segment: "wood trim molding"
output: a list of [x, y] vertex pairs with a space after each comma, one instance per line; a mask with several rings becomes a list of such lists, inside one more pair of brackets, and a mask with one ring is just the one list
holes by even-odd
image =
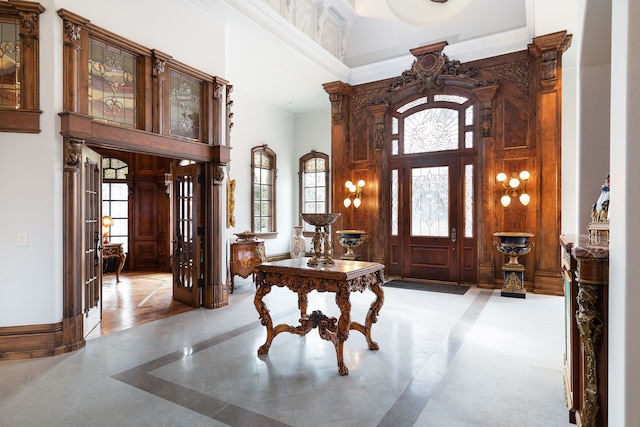
[[85, 346], [84, 339], [72, 345], [65, 345], [63, 337], [63, 322], [49, 324], [42, 324], [18, 326], [6, 327], [0, 327], [0, 360], [13, 360], [40, 357], [52, 356], [76, 350]]

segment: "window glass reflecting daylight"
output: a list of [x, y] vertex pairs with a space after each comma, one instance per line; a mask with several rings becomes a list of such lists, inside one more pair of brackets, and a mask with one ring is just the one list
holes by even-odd
[[[300, 213], [327, 213], [329, 204], [327, 188], [329, 184], [329, 156], [323, 153], [313, 151], [300, 158], [300, 183], [301, 187], [300, 198]], [[302, 223], [304, 231], [313, 232], [315, 228], [303, 221]]]
[[108, 157], [103, 157], [102, 161], [103, 171], [102, 196], [102, 216], [109, 215], [112, 219], [114, 224], [110, 227], [109, 234], [109, 239], [110, 243], [122, 243], [125, 253], [128, 252], [128, 186], [126, 182], [126, 176], [128, 172], [128, 165], [124, 162], [116, 158]]
[[276, 232], [275, 225], [275, 153], [265, 146], [252, 148], [252, 173], [253, 177], [252, 196], [252, 214], [253, 218], [252, 222], [253, 232], [257, 233], [272, 232]]

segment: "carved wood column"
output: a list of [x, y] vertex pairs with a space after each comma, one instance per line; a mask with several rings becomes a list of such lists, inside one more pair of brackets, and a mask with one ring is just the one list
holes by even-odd
[[[478, 212], [491, 212], [495, 204], [495, 177], [493, 173], [495, 169], [495, 155], [494, 104], [495, 97], [500, 86], [496, 84], [476, 88], [473, 90], [478, 99], [479, 106], [480, 132], [478, 140], [478, 163], [477, 168], [478, 184], [476, 200], [479, 204]], [[478, 259], [478, 285], [494, 288], [494, 260], [495, 250], [493, 244], [494, 239], [493, 233], [498, 227], [495, 214], [492, 218], [482, 218], [477, 229], [479, 250]]]
[[[564, 31], [535, 38], [528, 47], [535, 64], [534, 74], [536, 89], [536, 117], [535, 130], [539, 169], [538, 180], [540, 199], [540, 212], [538, 216], [537, 235], [559, 236], [561, 232], [560, 222], [561, 192], [561, 123], [562, 55], [570, 45], [572, 36]], [[537, 239], [535, 255], [537, 260], [534, 276], [534, 291], [562, 294], [562, 279], [556, 263], [560, 257], [560, 248], [555, 239]]]
[[[349, 163], [349, 119], [350, 105], [349, 98], [351, 91], [351, 86], [339, 81], [328, 83], [323, 85], [324, 89], [328, 93], [331, 104], [331, 168], [332, 172], [331, 197], [331, 212], [343, 212], [344, 208], [342, 196], [344, 192], [343, 187], [346, 180], [346, 174]], [[332, 236], [332, 246], [335, 248], [341, 248], [336, 236]], [[344, 224], [344, 217], [341, 222]]]
[[152, 50], [152, 132], [160, 134], [166, 134], [165, 131], [169, 126], [169, 117], [165, 117], [165, 111], [170, 111], [164, 106], [168, 104], [168, 99], [169, 87], [166, 70], [167, 63], [172, 57], [157, 50]]
[[211, 140], [208, 142], [216, 148], [214, 160], [206, 164], [204, 168], [206, 187], [204, 204], [205, 208], [204, 214], [206, 235], [205, 263], [205, 285], [203, 291], [203, 307], [208, 308], [219, 308], [228, 305], [229, 290], [226, 281], [226, 264], [225, 260], [226, 246], [226, 238], [223, 227], [227, 202], [225, 184], [226, 180], [224, 168], [231, 159], [228, 135], [230, 128], [229, 122], [232, 115], [230, 111], [231, 103], [226, 85], [227, 81], [216, 77], [213, 82], [210, 101], [214, 104], [208, 110], [212, 111], [211, 126], [207, 132]]
[[89, 110], [81, 108], [81, 101], [83, 94], [87, 94], [87, 89], [82, 90], [80, 86], [81, 58], [82, 47], [81, 34], [82, 27], [86, 25], [90, 21], [63, 9], [59, 9], [58, 14], [63, 20], [64, 37], [63, 54], [63, 111], [87, 114]]
[[388, 108], [387, 104], [379, 104], [368, 107], [373, 119], [373, 156], [371, 170], [367, 184], [377, 196], [369, 202], [369, 212], [374, 213], [374, 220], [370, 222], [372, 230], [367, 230], [369, 235], [369, 239], [373, 247], [371, 260], [378, 263], [384, 264], [385, 260], [387, 233], [386, 227], [389, 222], [389, 214], [388, 203], [390, 191], [389, 169], [388, 164], [386, 145], [385, 119]]
[[68, 352], [82, 347], [86, 344], [83, 337], [82, 270], [82, 245], [83, 239], [81, 227], [82, 210], [81, 195], [81, 156], [84, 140], [64, 137], [63, 208], [63, 299], [63, 345]]
[[39, 81], [38, 77], [39, 63], [39, 14], [43, 13], [45, 9], [39, 3], [21, 2], [11, 2], [12, 5], [18, 9], [21, 21], [20, 30], [20, 57], [21, 62], [20, 71], [22, 75], [20, 80], [21, 84], [20, 89], [20, 103], [22, 109], [31, 110], [39, 110]]

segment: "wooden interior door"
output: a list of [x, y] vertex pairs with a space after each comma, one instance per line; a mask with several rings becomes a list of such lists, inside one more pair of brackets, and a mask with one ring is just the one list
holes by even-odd
[[197, 307], [201, 306], [201, 286], [203, 286], [203, 232], [200, 200], [202, 192], [199, 180], [200, 174], [200, 167], [197, 163], [184, 166], [175, 166], [174, 171], [173, 193], [174, 203], [174, 230], [173, 253], [173, 298], [186, 304]]
[[83, 312], [84, 316], [83, 333], [85, 337], [98, 325], [102, 318], [102, 249], [101, 238], [102, 234], [101, 207], [101, 184], [102, 178], [101, 155], [83, 145], [82, 154], [82, 210], [83, 214], [82, 227], [83, 266], [82, 271], [83, 282], [82, 289]]
[[422, 156], [400, 160], [391, 165], [392, 209], [389, 245], [390, 262], [389, 274], [405, 277], [454, 282], [475, 282], [477, 274], [477, 256], [474, 220], [474, 199], [473, 158], [454, 154]]

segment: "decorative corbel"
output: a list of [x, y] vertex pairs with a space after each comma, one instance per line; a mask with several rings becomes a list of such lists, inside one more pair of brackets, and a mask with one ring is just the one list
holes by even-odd
[[540, 83], [542, 87], [547, 88], [555, 86], [557, 82], [559, 73], [558, 71], [561, 64], [561, 56], [571, 44], [572, 35], [568, 35], [566, 31], [563, 31], [551, 34], [534, 38], [532, 43], [528, 46], [530, 54], [534, 57], [540, 59]]
[[81, 163], [82, 151], [82, 147], [86, 140], [75, 138], [69, 137], [64, 139], [64, 145], [63, 149], [64, 161], [64, 166], [65, 170], [72, 171], [79, 171]]

